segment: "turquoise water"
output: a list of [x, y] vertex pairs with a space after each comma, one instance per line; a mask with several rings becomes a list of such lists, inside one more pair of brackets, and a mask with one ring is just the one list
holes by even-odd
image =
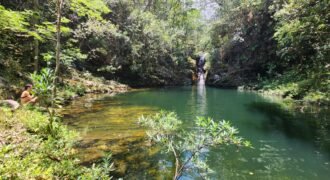
[[[137, 124], [137, 118], [143, 114], [146, 115], [154, 113], [162, 109], [166, 110], [175, 111], [184, 122], [184, 128], [189, 129], [193, 127], [193, 121], [196, 116], [209, 116], [216, 120], [226, 120], [231, 121], [232, 125], [239, 129], [241, 135], [253, 144], [253, 149], [238, 149], [230, 147], [222, 147], [211, 149], [205, 152], [208, 164], [214, 172], [210, 175], [211, 179], [322, 179], [328, 179], [330, 175], [330, 127], [329, 110], [324, 109], [302, 108], [295, 110], [290, 110], [279, 101], [266, 98], [254, 93], [218, 89], [201, 87], [187, 87], [143, 90], [112, 96], [86, 97], [76, 101], [65, 109], [65, 121], [71, 128], [81, 132], [82, 139], [77, 147], [85, 164], [89, 164], [96, 161], [109, 151], [113, 152], [113, 158], [117, 169], [113, 174], [115, 178], [123, 177], [125, 179], [170, 179], [172, 170], [173, 158], [161, 153], [156, 147], [151, 147], [145, 139], [145, 130]], [[181, 179], [199, 179], [194, 172], [189, 172]]]

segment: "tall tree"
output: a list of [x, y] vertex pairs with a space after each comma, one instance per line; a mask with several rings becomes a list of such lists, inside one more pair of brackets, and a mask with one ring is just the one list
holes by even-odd
[[56, 2], [57, 14], [56, 31], [56, 65], [54, 73], [55, 78], [54, 79], [53, 83], [52, 98], [53, 102], [52, 103], [52, 107], [54, 107], [54, 102], [56, 95], [56, 86], [58, 78], [58, 75], [60, 67], [60, 62], [61, 44], [61, 40], [60, 42], [61, 34], [61, 15], [63, 3], [63, 0], [57, 0]]

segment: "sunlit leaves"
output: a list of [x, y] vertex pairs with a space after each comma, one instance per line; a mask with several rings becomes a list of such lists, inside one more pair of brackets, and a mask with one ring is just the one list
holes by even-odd
[[140, 124], [148, 128], [147, 134], [152, 141], [160, 144], [166, 151], [174, 154], [180, 165], [177, 169], [182, 169], [176, 173], [179, 174], [188, 169], [196, 168], [207, 174], [208, 173], [212, 172], [208, 167], [205, 161], [201, 156], [204, 151], [212, 147], [223, 145], [234, 145], [247, 147], [251, 147], [251, 143], [237, 136], [238, 130], [232, 127], [230, 123], [226, 121], [221, 121], [217, 122], [210, 118], [201, 117], [197, 117], [195, 121], [196, 126], [192, 128], [188, 131], [184, 131], [180, 129], [181, 122], [174, 112], [168, 112], [162, 111], [154, 115], [146, 117], [142, 116], [139, 120]]
[[90, 19], [85, 22], [80, 24], [76, 30], [74, 31], [74, 35], [75, 37], [81, 39], [89, 37], [87, 36], [92, 36], [98, 38], [104, 38], [112, 35], [116, 35], [118, 33], [117, 31], [117, 27], [111, 23], [107, 21], [100, 21], [92, 19]]
[[153, 116], [149, 116], [147, 117], [143, 116], [139, 118], [139, 123], [144, 126], [148, 127], [152, 127], [148, 133], [149, 134], [151, 138], [155, 135], [168, 135], [178, 130], [179, 126], [181, 123], [178, 119], [177, 115], [173, 112], [170, 112], [162, 111]]
[[111, 12], [107, 5], [105, 1], [101, 0], [87, 0], [89, 1], [83, 0], [71, 0], [70, 3], [70, 9], [75, 12], [80, 16], [83, 17], [85, 16], [92, 19], [103, 20], [102, 15], [107, 13]]
[[303, 62], [311, 67], [317, 68], [320, 64], [324, 65], [327, 60], [323, 54], [330, 50], [326, 49], [320, 48], [330, 44], [330, 36], [328, 32], [330, 31], [327, 20], [330, 16], [329, 10], [330, 8], [330, 4], [323, 1], [305, 0], [291, 0], [284, 4], [282, 9], [281, 9], [275, 13], [275, 17], [278, 21], [276, 32], [274, 36], [278, 42], [279, 48], [279, 53], [283, 59], [295, 64]]
[[34, 86], [34, 92], [39, 98], [39, 102], [47, 107], [49, 107], [53, 99], [51, 99], [51, 92], [54, 86], [53, 81], [55, 77], [54, 78], [53, 72], [52, 70], [48, 68], [43, 68], [40, 73], [35, 73], [31, 74], [31, 78], [33, 82]]
[[9, 10], [4, 8], [1, 4], [0, 6], [0, 31], [6, 29], [17, 32], [28, 32], [27, 25], [28, 27], [27, 17], [31, 14], [27, 11], [21, 12]]

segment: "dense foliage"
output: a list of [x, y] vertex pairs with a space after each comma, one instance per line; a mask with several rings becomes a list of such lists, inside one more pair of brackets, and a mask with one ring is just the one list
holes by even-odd
[[[191, 0], [181, 1], [139, 0], [135, 1], [123, 0], [95, 0], [86, 2], [79, 0], [65, 0], [62, 12], [61, 42], [62, 42], [60, 75], [71, 73], [70, 67], [83, 71], [88, 71], [95, 75], [124, 82], [133, 86], [155, 86], [191, 84], [194, 76], [196, 55], [203, 50], [211, 53], [211, 66], [207, 80], [209, 85], [224, 87], [234, 87], [245, 85], [261, 88], [277, 90], [283, 97], [292, 97], [297, 99], [316, 100], [329, 98], [329, 63], [329, 3], [324, 0], [221, 0], [195, 1]], [[2, 0], [0, 4], [0, 65], [1, 71], [0, 76], [7, 81], [20, 85], [29, 80], [28, 74], [34, 71], [39, 71], [44, 67], [54, 68], [55, 64], [56, 26], [56, 5], [54, 0], [37, 0], [26, 2], [16, 0], [8, 1]], [[213, 9], [202, 10], [198, 3], [215, 3], [211, 6], [216, 13], [213, 18], [205, 19], [203, 16]], [[22, 82], [15, 82], [18, 78]]]
[[[96, 0], [91, 1], [67, 0], [64, 4], [62, 12], [62, 31], [61, 73], [69, 73], [67, 67], [73, 67], [82, 70], [87, 70], [96, 75], [104, 76], [109, 79], [118, 79], [130, 84], [138, 86], [163, 85], [169, 85], [191, 83], [191, 78], [194, 68], [188, 57], [194, 55], [196, 45], [201, 37], [199, 32], [201, 23], [199, 19], [200, 15], [199, 10], [193, 7], [193, 1], [149, 1], [145, 0], [133, 1], [114, 1]], [[26, 77], [23, 73], [37, 71], [44, 67], [53, 67], [55, 59], [56, 5], [53, 0], [37, 0], [26, 2], [15, 1], [0, 1], [0, 30], [1, 34], [0, 51], [0, 65], [2, 69], [0, 76], [15, 80], [19, 77]]]
[[[19, 94], [23, 85], [29, 82], [34, 84], [34, 93], [40, 98], [39, 105], [44, 106], [50, 112], [48, 116], [37, 111], [21, 110], [13, 114], [7, 110], [0, 110], [0, 154], [0, 178], [9, 179], [37, 179], [108, 178], [109, 161], [105, 161], [105, 167], [84, 168], [78, 165], [72, 152], [75, 135], [56, 120], [55, 107], [60, 96], [66, 98], [87, 92], [109, 92], [119, 85], [110, 80], [117, 80], [133, 86], [155, 86], [192, 84], [195, 74], [195, 60], [200, 52], [210, 51], [211, 66], [208, 73], [207, 84], [220, 87], [233, 87], [244, 86], [253, 89], [262, 89], [286, 97], [322, 103], [330, 101], [330, 4], [328, 0], [162, 0], [35, 0], [28, 1], [15, 0], [0, 0], [0, 97], [11, 98], [7, 94]], [[179, 122], [175, 114], [163, 112], [152, 117], [141, 118], [141, 122], [152, 129], [149, 134], [152, 139], [164, 145], [174, 153], [177, 162], [176, 178], [181, 176], [186, 164], [194, 158], [197, 162], [195, 168], [205, 164], [198, 159], [201, 149], [223, 144], [231, 144], [242, 145], [242, 141], [236, 137], [237, 131], [226, 122], [218, 122], [205, 118], [198, 118], [195, 125], [200, 129], [192, 133], [178, 132]], [[215, 3], [213, 9], [216, 13], [213, 17], [204, 19], [202, 10], [195, 3]], [[185, 152], [190, 152], [191, 156], [188, 160], [179, 155]]]
[[330, 32], [329, 27], [330, 5], [328, 1], [320, 0], [292, 0], [286, 1], [278, 0], [274, 1], [268, 0], [254, 0], [244, 1], [238, 0], [233, 2], [225, 1], [221, 1], [221, 6], [219, 10], [219, 20], [213, 25], [212, 36], [212, 47], [213, 55], [212, 68], [208, 79], [208, 83], [216, 86], [229, 87], [236, 87], [242, 85], [251, 85], [259, 82], [259, 88], [274, 89], [280, 94], [285, 97], [310, 100], [329, 99], [329, 62]]
[[48, 127], [48, 116], [36, 111], [32, 111], [25, 109], [17, 111], [13, 113], [5, 109], [0, 109], [1, 116], [0, 119], [0, 128], [1, 132], [0, 137], [0, 179], [110, 179], [109, 173], [112, 169], [112, 165], [108, 157], [103, 162], [98, 165], [93, 165], [90, 169], [80, 165], [73, 145], [76, 143], [77, 134], [59, 123], [53, 123], [54, 127], [53, 136], [50, 135]]

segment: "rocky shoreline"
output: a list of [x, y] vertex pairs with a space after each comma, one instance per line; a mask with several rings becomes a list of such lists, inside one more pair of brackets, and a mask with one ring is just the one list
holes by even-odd
[[[104, 94], [121, 93], [129, 91], [131, 88], [127, 85], [111, 80], [106, 80], [103, 78], [92, 76], [89, 72], [85, 73], [73, 70], [70, 75], [60, 79], [60, 81], [63, 87], [59, 88], [58, 95], [63, 99], [63, 103], [66, 104], [76, 98], [82, 96], [86, 94]], [[19, 102], [20, 93], [21, 93], [23, 89], [16, 85], [11, 84], [4, 78], [0, 77], [0, 100], [4, 102], [5, 100], [15, 101]], [[6, 104], [5, 102], [1, 104]]]

